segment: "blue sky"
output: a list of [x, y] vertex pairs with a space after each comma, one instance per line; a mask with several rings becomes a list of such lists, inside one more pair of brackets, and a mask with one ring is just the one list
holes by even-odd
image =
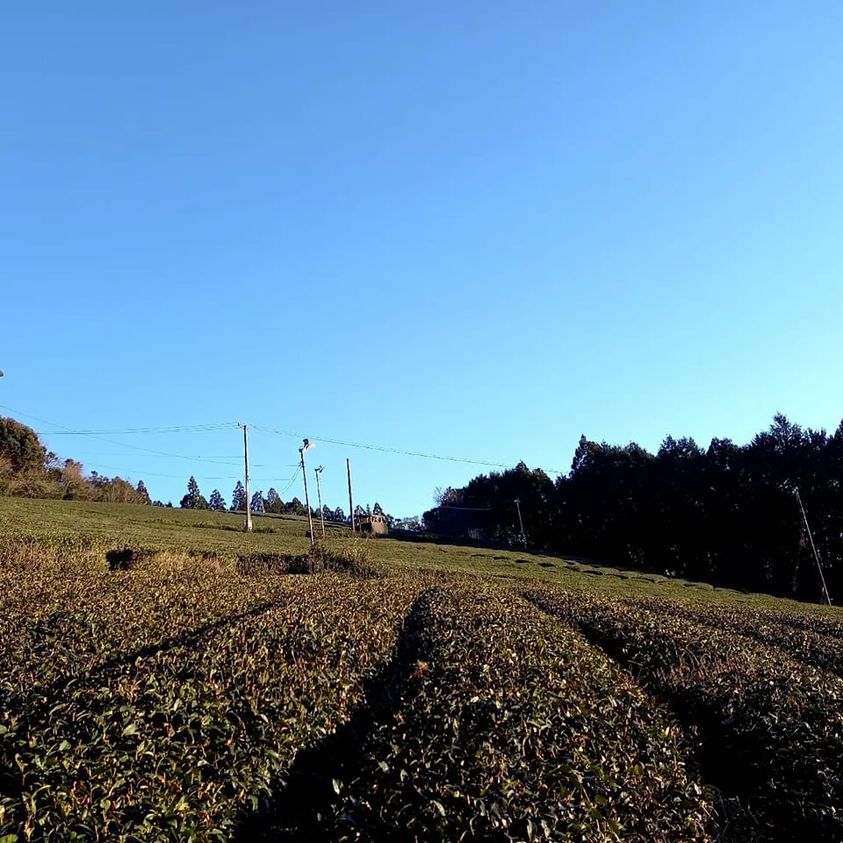
[[[747, 439], [780, 410], [807, 426], [834, 428], [843, 416], [840, 393], [843, 237], [842, 5], [833, 3], [256, 3], [91, 3], [4, 3], [0, 28], [0, 369], [0, 412], [31, 422], [51, 448], [103, 473], [145, 478], [153, 496], [178, 501], [192, 472], [206, 495], [217, 485], [228, 499], [239, 471], [238, 429], [93, 437], [50, 435], [64, 429], [108, 430], [245, 421], [285, 431], [495, 462], [567, 469], [579, 435], [655, 448], [666, 434]], [[345, 506], [344, 457], [352, 457], [358, 497], [404, 515], [428, 508], [434, 487], [464, 483], [478, 468], [320, 443], [310, 459], [323, 463], [326, 502]], [[257, 488], [283, 488], [297, 458], [297, 439], [256, 430], [251, 440]]]

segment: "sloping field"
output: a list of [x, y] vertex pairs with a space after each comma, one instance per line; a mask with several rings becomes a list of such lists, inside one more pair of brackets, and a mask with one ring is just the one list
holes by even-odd
[[499, 840], [642, 841], [843, 839], [843, 613], [681, 583], [575, 560], [405, 541], [352, 541], [335, 528], [323, 554], [309, 559], [300, 519], [256, 518], [257, 533], [245, 536], [235, 515], [0, 499], [0, 840], [238, 840]]

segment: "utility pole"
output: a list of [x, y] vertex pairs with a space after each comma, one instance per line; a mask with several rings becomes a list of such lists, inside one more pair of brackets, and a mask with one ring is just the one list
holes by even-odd
[[245, 505], [246, 516], [244, 524], [244, 532], [252, 532], [251, 505], [249, 471], [248, 440], [247, 425], [239, 422], [237, 426], [243, 428], [244, 442], [245, 483], [245, 489], [246, 507]]
[[348, 483], [349, 505], [352, 532], [356, 532], [353, 503], [352, 484], [352, 479], [350, 463], [350, 459], [347, 458], [347, 471]]
[[799, 505], [804, 524], [815, 560], [821, 582], [822, 594], [827, 604], [831, 606], [832, 604], [822, 569], [819, 556], [808, 521], [806, 513], [798, 487], [794, 487], [794, 491]]
[[521, 536], [521, 540], [525, 551], [529, 550], [528, 549], [527, 540], [525, 532], [520, 506], [520, 498], [513, 499], [517, 509], [517, 510]]
[[321, 464], [315, 470], [317, 487], [317, 491], [319, 507], [321, 527], [321, 533], [323, 540], [325, 537], [324, 512], [321, 495], [320, 473], [325, 469]]
[[309, 500], [309, 496], [307, 480], [307, 475], [305, 461], [305, 452], [315, 445], [305, 438], [303, 441], [303, 445], [299, 450], [301, 461], [301, 465], [304, 483], [305, 499], [305, 503], [307, 515], [310, 543], [312, 547], [315, 543], [315, 538], [313, 528], [312, 515]]

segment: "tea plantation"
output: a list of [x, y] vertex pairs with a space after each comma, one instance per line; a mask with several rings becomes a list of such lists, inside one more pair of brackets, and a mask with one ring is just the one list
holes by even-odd
[[360, 540], [333, 524], [317, 552], [309, 555], [303, 520], [257, 516], [253, 534], [244, 535], [238, 515], [131, 506], [0, 499], [0, 841], [296, 841], [743, 841], [843, 841], [843, 612], [614, 569], [581, 560], [392, 539]]

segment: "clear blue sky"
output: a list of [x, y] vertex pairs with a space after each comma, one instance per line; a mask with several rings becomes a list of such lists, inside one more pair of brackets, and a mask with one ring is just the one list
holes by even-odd
[[[579, 435], [656, 448], [666, 434], [747, 439], [780, 410], [804, 425], [834, 428], [843, 416], [840, 386], [843, 247], [843, 7], [839, 3], [281, 2], [53, 2], [6, 2], [0, 15], [0, 369], [0, 404], [71, 429], [116, 429], [243, 420], [289, 431], [505, 463], [567, 469]], [[49, 447], [102, 472], [146, 479], [153, 496], [178, 501], [192, 472], [207, 495], [217, 485], [229, 499], [239, 468], [238, 430], [93, 438], [50, 435], [59, 428], [19, 415], [41, 431]], [[465, 483], [477, 468], [322, 444], [310, 458], [323, 463], [327, 503], [345, 506], [344, 458], [352, 456], [359, 498], [407, 515], [429, 507], [434, 487]], [[255, 487], [282, 489], [297, 457], [297, 439], [254, 431]], [[216, 459], [210, 463], [160, 456], [138, 448]]]

